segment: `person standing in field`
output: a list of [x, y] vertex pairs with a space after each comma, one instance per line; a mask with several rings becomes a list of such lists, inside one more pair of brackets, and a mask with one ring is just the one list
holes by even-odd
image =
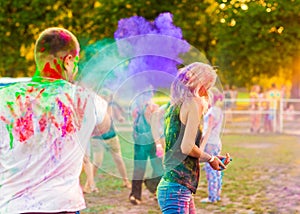
[[215, 71], [212, 66], [199, 62], [195, 62], [181, 69], [178, 73], [171, 86], [171, 102], [165, 113], [165, 145], [164, 164], [165, 170], [157, 189], [157, 196], [159, 205], [162, 213], [196, 213], [194, 201], [192, 194], [195, 194], [198, 186], [200, 173], [199, 161], [208, 162], [214, 170], [221, 170], [221, 167], [226, 168], [225, 165], [229, 163], [229, 159], [223, 164], [218, 157], [209, 154], [200, 149], [200, 144], [202, 137], [202, 133], [200, 127], [202, 116], [207, 110], [208, 106], [207, 97], [208, 99], [208, 90], [214, 85], [217, 76]]
[[[144, 181], [144, 176], [146, 171], [146, 167], [148, 158], [150, 159], [150, 162], [153, 169], [151, 178], [160, 178], [163, 172], [162, 161], [160, 157], [157, 157], [157, 150], [154, 138], [153, 137], [151, 128], [151, 118], [154, 112], [158, 110], [158, 105], [152, 102], [153, 92], [151, 91], [146, 91], [137, 98], [134, 106], [132, 115], [134, 120], [133, 130], [134, 148], [134, 168], [132, 182], [132, 187], [131, 192], [129, 196], [129, 200], [132, 204], [137, 205], [141, 204], [142, 198], [141, 196], [142, 192], [142, 185]], [[157, 182], [155, 187], [153, 187], [155, 190], [158, 183]]]
[[123, 112], [120, 105], [117, 104], [113, 99], [111, 92], [106, 89], [102, 93], [103, 97], [108, 103], [108, 112], [110, 116], [112, 121], [109, 131], [99, 136], [93, 136], [91, 139], [91, 143], [92, 161], [89, 160], [89, 157], [85, 157], [88, 159], [85, 162], [85, 172], [87, 176], [87, 179], [83, 189], [85, 193], [97, 192], [99, 191], [96, 186], [95, 179], [98, 169], [102, 166], [104, 154], [104, 149], [108, 148], [112, 156], [118, 170], [122, 178], [123, 182], [123, 186], [127, 188], [131, 188], [131, 185], [128, 179], [126, 167], [122, 157], [121, 148], [119, 137], [117, 134], [115, 126], [113, 122], [113, 114], [119, 122], [124, 122]]
[[[210, 90], [211, 94], [211, 105], [208, 110], [208, 111], [204, 116], [204, 125], [203, 132], [205, 137], [206, 135], [207, 140], [200, 144], [200, 149], [204, 148], [205, 152], [211, 155], [216, 156], [220, 155], [222, 148], [221, 135], [223, 120], [223, 113], [222, 109], [223, 105], [223, 95], [217, 88], [213, 88]], [[204, 162], [204, 169], [206, 173], [207, 182], [208, 188], [208, 197], [201, 200], [202, 203], [213, 203], [221, 200], [222, 179], [223, 173], [222, 171], [214, 170], [208, 162]]]
[[261, 112], [260, 114], [261, 106], [261, 102], [260, 97], [261, 89], [259, 85], [255, 85], [253, 86], [252, 87], [249, 95], [250, 99], [250, 103], [251, 117], [251, 123], [250, 132], [253, 133], [258, 133], [260, 132], [261, 124]]

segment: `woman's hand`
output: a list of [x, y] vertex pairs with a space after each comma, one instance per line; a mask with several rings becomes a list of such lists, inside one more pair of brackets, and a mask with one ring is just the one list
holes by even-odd
[[222, 155], [215, 157], [214, 157], [212, 161], [209, 161], [210, 166], [215, 170], [221, 171], [222, 170], [226, 169], [226, 165], [228, 165], [230, 163], [231, 159], [229, 153], [226, 153], [226, 156], [220, 156]]
[[224, 169], [226, 169], [226, 167], [224, 163], [222, 163], [222, 162], [218, 157], [214, 156], [211, 158], [213, 158], [212, 160], [208, 162], [213, 169], [216, 170], [220, 171]]
[[161, 144], [156, 144], [156, 155], [158, 158], [162, 158], [164, 154], [164, 150]]
[[[225, 165], [225, 166], [229, 164], [231, 160], [229, 153], [226, 153], [226, 156], [220, 156], [222, 155], [217, 156]], [[223, 160], [224, 159], [226, 160]]]

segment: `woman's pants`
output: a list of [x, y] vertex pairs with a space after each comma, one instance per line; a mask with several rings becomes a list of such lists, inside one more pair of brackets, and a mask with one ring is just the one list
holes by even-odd
[[[205, 163], [204, 168], [206, 175], [208, 186], [208, 197], [210, 201], [215, 202], [221, 200], [221, 198], [222, 178], [223, 172], [212, 169], [209, 163]], [[220, 153], [221, 147], [220, 149], [220, 145], [212, 144], [207, 144], [205, 148], [205, 152], [210, 153], [208, 154], [216, 156]]]
[[180, 184], [166, 181], [162, 178], [158, 186], [157, 191], [157, 196], [159, 205], [161, 210], [163, 214], [175, 214], [173, 213], [182, 214], [194, 214], [196, 213], [194, 201], [192, 196], [192, 192], [186, 187]]

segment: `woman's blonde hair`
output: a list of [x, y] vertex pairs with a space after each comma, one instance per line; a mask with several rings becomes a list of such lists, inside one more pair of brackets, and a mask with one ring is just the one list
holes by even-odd
[[217, 76], [216, 72], [211, 65], [199, 62], [195, 62], [190, 64], [179, 70], [177, 75], [171, 86], [171, 102], [174, 104], [181, 104], [186, 97], [199, 97], [199, 90], [203, 87], [207, 91], [215, 84]]

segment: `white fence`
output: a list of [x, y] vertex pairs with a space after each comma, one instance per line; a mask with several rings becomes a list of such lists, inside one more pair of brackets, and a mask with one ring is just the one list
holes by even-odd
[[[231, 107], [225, 109], [225, 121], [224, 132], [237, 133], [250, 133], [254, 130], [251, 130], [254, 119], [259, 125], [259, 133], [265, 133], [270, 132], [288, 134], [293, 134], [300, 135], [300, 99], [282, 99], [278, 102], [274, 101], [271, 104], [269, 100], [264, 99], [260, 99], [258, 103], [259, 103], [258, 108], [255, 109], [251, 108], [251, 99], [225, 99], [225, 103]], [[272, 127], [272, 131], [266, 130], [266, 124], [269, 123]], [[266, 105], [272, 106], [268, 108]]]

